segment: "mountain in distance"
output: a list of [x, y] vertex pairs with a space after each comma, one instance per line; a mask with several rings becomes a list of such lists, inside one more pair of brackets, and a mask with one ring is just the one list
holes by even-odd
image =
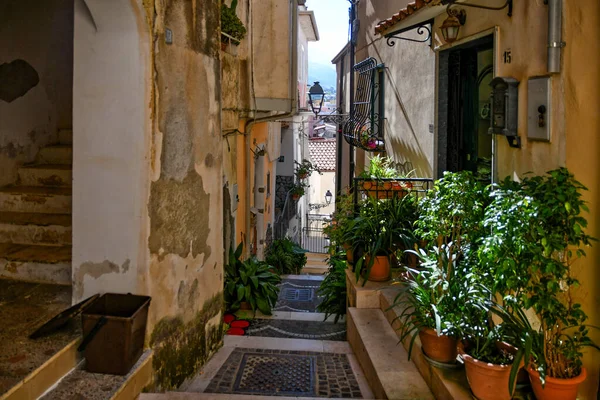
[[309, 88], [315, 81], [319, 81], [321, 86], [325, 89], [332, 88], [334, 92], [336, 87], [337, 74], [334, 65], [330, 64], [325, 64], [313, 62], [309, 62], [309, 71], [308, 75], [309, 77], [308, 82]]

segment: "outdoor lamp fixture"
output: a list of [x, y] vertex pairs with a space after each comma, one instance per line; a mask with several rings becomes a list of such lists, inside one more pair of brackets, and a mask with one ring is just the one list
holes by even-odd
[[461, 26], [465, 24], [466, 20], [466, 14], [465, 10], [451, 9], [450, 6], [447, 8], [448, 17], [443, 23], [440, 29], [445, 42], [450, 44], [456, 41]]
[[325, 196], [326, 202], [328, 205], [331, 204], [331, 203], [333, 196], [330, 190], [327, 190]]
[[310, 88], [309, 93], [309, 103], [316, 117], [320, 112], [323, 104], [325, 94], [323, 89], [320, 85], [318, 81]]
[[456, 0], [447, 0], [442, 4], [448, 4], [447, 8], [448, 18], [443, 23], [440, 29], [445, 42], [450, 44], [457, 40], [460, 28], [460, 26], [464, 25], [466, 21], [466, 12], [462, 9], [452, 9], [452, 6], [459, 5], [462, 7], [470, 7], [491, 10], [501, 10], [508, 7], [508, 11], [507, 16], [512, 17], [513, 0], [506, 0], [502, 6], [495, 7], [469, 3], [463, 3], [463, 2], [456, 4]]

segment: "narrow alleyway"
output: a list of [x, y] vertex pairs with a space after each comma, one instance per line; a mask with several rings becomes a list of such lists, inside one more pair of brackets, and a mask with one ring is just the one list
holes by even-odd
[[195, 378], [180, 389], [180, 393], [156, 394], [142, 394], [140, 400], [189, 399], [260, 399], [275, 396], [282, 399], [297, 398], [374, 398], [357, 360], [346, 338], [346, 322], [344, 318], [334, 324], [332, 316], [325, 322], [325, 315], [317, 312], [317, 307], [322, 299], [317, 296], [317, 289], [324, 278], [322, 274], [327, 270], [322, 260], [326, 255], [308, 255], [308, 262], [300, 275], [284, 275], [282, 280], [279, 297], [272, 316], [265, 316], [258, 313], [254, 319], [251, 312], [239, 311], [236, 315], [238, 319], [248, 319], [250, 323], [243, 336], [225, 335], [224, 345]]

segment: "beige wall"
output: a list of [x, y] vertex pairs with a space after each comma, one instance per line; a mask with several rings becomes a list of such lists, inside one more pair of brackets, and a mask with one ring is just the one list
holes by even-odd
[[[527, 80], [532, 77], [547, 75], [547, 6], [540, 0], [530, 1], [515, 1], [512, 19], [504, 11], [490, 11], [467, 8], [467, 23], [461, 29], [456, 46], [485, 32], [495, 33], [496, 76], [512, 77], [520, 81], [519, 90], [519, 116], [518, 129], [522, 142], [522, 149], [511, 149], [504, 138], [498, 136], [498, 173], [500, 180], [506, 176], [518, 177], [527, 172], [539, 174], [563, 166], [568, 167], [582, 183], [590, 189], [584, 196], [589, 202], [591, 213], [587, 216], [589, 223], [588, 233], [600, 238], [599, 195], [600, 168], [598, 157], [600, 153], [598, 106], [600, 51], [597, 41], [589, 39], [599, 36], [600, 6], [596, 0], [564, 1], [563, 36], [566, 46], [563, 51], [562, 72], [552, 76], [552, 125], [550, 142], [527, 141]], [[582, 285], [575, 294], [590, 318], [589, 324], [598, 326], [600, 322], [598, 307], [600, 303], [598, 261], [600, 254], [597, 245], [587, 250], [588, 256], [576, 264], [575, 268]], [[595, 399], [597, 395], [599, 370], [598, 353], [587, 350], [584, 360], [589, 376], [578, 392], [581, 399]], [[439, 27], [447, 15], [443, 14], [435, 19], [436, 39], [437, 51], [449, 47], [442, 43]], [[512, 63], [504, 64], [502, 55], [508, 49], [512, 54]], [[594, 332], [596, 343], [600, 337]]]
[[[413, 164], [416, 177], [432, 177], [434, 158], [434, 134], [430, 132], [429, 126], [434, 123], [435, 99], [434, 95], [435, 81], [435, 53], [424, 43], [416, 43], [397, 39], [395, 45], [391, 48], [382, 37], [374, 34], [375, 27], [381, 20], [386, 19], [406, 6], [411, 1], [405, 0], [394, 0], [390, 1], [366, 0], [358, 4], [358, 17], [360, 21], [360, 28], [356, 50], [356, 63], [372, 56], [385, 65], [385, 118], [384, 129], [387, 155], [402, 163], [409, 161]], [[364, 152], [359, 150], [357, 154], [357, 174], [361, 172], [365, 163]], [[424, 39], [412, 30], [401, 35], [417, 39]]]
[[[564, 50], [563, 72], [564, 82], [566, 148], [566, 165], [589, 190], [583, 197], [589, 203], [590, 213], [588, 217], [588, 233], [600, 239], [600, 121], [598, 93], [600, 93], [600, 45], [597, 40], [589, 40], [600, 37], [600, 3], [594, 0], [566, 1], [564, 33], [563, 39], [567, 44]], [[588, 324], [600, 327], [600, 270], [597, 265], [600, 258], [600, 245], [597, 241], [591, 249], [586, 249], [587, 257], [576, 264], [577, 276], [583, 285], [577, 294], [577, 299], [583, 303], [585, 310], [590, 318]], [[581, 399], [597, 399], [600, 369], [600, 355], [598, 351], [587, 350], [584, 361], [588, 371], [588, 378], [580, 391]], [[600, 334], [596, 331], [594, 337], [596, 343], [600, 343]]]
[[322, 204], [326, 203], [325, 195], [328, 189], [333, 194], [331, 203], [326, 207], [315, 210], [309, 210], [308, 214], [322, 214], [331, 215], [335, 210], [335, 171], [326, 171], [321, 174], [314, 172], [309, 178], [309, 184], [310, 186], [307, 191], [307, 203]]
[[[0, 176], [0, 186], [15, 182], [18, 165], [33, 161], [38, 149], [49, 143], [57, 142], [57, 130], [61, 128], [71, 129], [72, 123], [73, 35], [73, 1], [49, 0], [41, 8], [38, 1], [28, 0], [3, 0], [0, 5], [0, 64], [10, 63], [18, 59], [24, 60], [33, 67], [39, 77], [39, 83], [24, 94], [10, 103], [0, 100]], [[8, 82], [17, 82], [17, 77], [9, 77]]]

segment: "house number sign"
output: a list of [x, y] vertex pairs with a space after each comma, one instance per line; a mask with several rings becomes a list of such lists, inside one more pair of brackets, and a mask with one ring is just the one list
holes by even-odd
[[504, 64], [511, 64], [512, 60], [512, 53], [511, 49], [507, 49], [503, 54], [503, 58]]

